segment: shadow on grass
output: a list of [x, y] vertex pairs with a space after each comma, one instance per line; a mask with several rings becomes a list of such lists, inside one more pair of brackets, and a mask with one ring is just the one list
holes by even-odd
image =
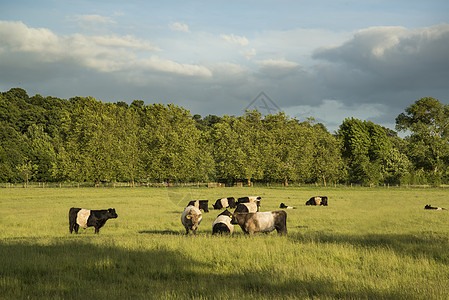
[[156, 249], [141, 251], [112, 246], [93, 245], [77, 239], [77, 241], [57, 241], [52, 245], [40, 245], [24, 242], [5, 243], [0, 241], [0, 292], [2, 297], [18, 299], [27, 298], [59, 298], [79, 299], [83, 298], [120, 299], [126, 298], [151, 299], [172, 298], [179, 299], [203, 298], [230, 299], [240, 298], [244, 299], [321, 298], [349, 298], [353, 299], [366, 298], [412, 298], [408, 291], [379, 291], [358, 286], [342, 288], [342, 283], [309, 276], [307, 280], [292, 278], [275, 278], [268, 272], [252, 271], [249, 264], [233, 273], [220, 274], [215, 263], [207, 263], [196, 260], [185, 253], [161, 247]]
[[449, 237], [439, 235], [429, 232], [428, 234], [422, 233], [419, 236], [411, 234], [362, 234], [358, 235], [350, 234], [339, 234], [323, 232], [312, 232], [310, 233], [297, 233], [289, 235], [289, 239], [298, 242], [306, 242], [313, 241], [321, 243], [349, 244], [357, 247], [374, 248], [382, 248], [391, 250], [400, 255], [406, 255], [414, 258], [423, 257], [437, 261], [445, 264], [449, 264], [449, 254], [446, 250], [449, 246]]

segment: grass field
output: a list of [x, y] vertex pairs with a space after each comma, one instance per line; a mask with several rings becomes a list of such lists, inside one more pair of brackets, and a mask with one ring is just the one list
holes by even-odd
[[[21, 188], [1, 189], [0, 198], [0, 299], [50, 298], [55, 299], [163, 299], [445, 299], [449, 298], [449, 211], [427, 211], [422, 208], [427, 204], [449, 208], [449, 189], [366, 188], [320, 188], [296, 187], [291, 188], [121, 188], [25, 189]], [[231, 196], [235, 197], [257, 195], [263, 197], [261, 211], [277, 210], [281, 201], [299, 209], [288, 211], [288, 236], [257, 234], [250, 238], [236, 227], [234, 236], [211, 237], [212, 223], [220, 211], [203, 214], [203, 219], [196, 236], [185, 236], [179, 217], [188, 201], [196, 199], [209, 199], [209, 207], [218, 198]], [[97, 236], [93, 228], [81, 229], [78, 235], [69, 235], [68, 211], [71, 206], [93, 209], [116, 208], [119, 217], [108, 221]], [[329, 207], [312, 207], [303, 205], [311, 196], [324, 195], [329, 197]]]

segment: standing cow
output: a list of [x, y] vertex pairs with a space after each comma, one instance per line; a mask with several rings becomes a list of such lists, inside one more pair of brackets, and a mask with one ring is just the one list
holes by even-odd
[[208, 200], [192, 200], [194, 201], [190, 201], [187, 206], [194, 206], [199, 209], [201, 209], [206, 213], [210, 212], [209, 211], [208, 206]]
[[222, 198], [217, 200], [214, 205], [213, 204], [214, 209], [220, 209], [229, 207], [230, 208], [235, 208], [236, 206], [235, 198], [233, 197], [228, 197], [226, 198]]
[[219, 214], [214, 222], [213, 221], [212, 228], [212, 235], [218, 234], [219, 233], [221, 234], [226, 233], [232, 235], [232, 234], [234, 230], [234, 225], [231, 224], [232, 214], [233, 213], [229, 212], [226, 208], [226, 210]]
[[311, 197], [306, 203], [306, 205], [316, 205], [327, 206], [328, 204], [328, 198], [325, 196], [317, 196], [315, 197]]
[[257, 212], [259, 211], [259, 207], [258, 203], [252, 202], [248, 203], [239, 203], [237, 206], [237, 207], [234, 212], [241, 212], [246, 213]]
[[115, 209], [110, 208], [107, 210], [91, 210], [72, 207], [69, 211], [69, 229], [71, 234], [74, 229], [76, 234], [77, 234], [80, 226], [85, 229], [92, 226], [95, 228], [95, 234], [98, 234], [101, 227], [103, 227], [107, 220], [113, 218], [117, 218], [118, 216]]
[[197, 207], [193, 206], [187, 206], [181, 216], [181, 221], [184, 226], [186, 230], [186, 235], [189, 234], [190, 229], [195, 235], [198, 227], [202, 220], [202, 214], [200, 210]]
[[233, 224], [237, 224], [240, 226], [244, 233], [248, 234], [251, 236], [256, 232], [264, 232], [268, 233], [276, 229], [277, 233], [282, 234], [287, 234], [287, 227], [286, 223], [287, 217], [287, 213], [284, 211], [273, 211], [269, 212], [243, 213], [234, 213], [231, 222]]

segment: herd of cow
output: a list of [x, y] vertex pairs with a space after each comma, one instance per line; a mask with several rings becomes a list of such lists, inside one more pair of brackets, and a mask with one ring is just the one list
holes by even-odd
[[[287, 234], [287, 228], [286, 222], [287, 218], [287, 213], [282, 210], [277, 211], [259, 212], [261, 197], [254, 196], [252, 197], [244, 197], [238, 198], [236, 203], [235, 198], [231, 197], [218, 199], [212, 207], [217, 210], [226, 209], [218, 215], [212, 225], [212, 234], [233, 233], [235, 224], [239, 225], [245, 234], [253, 235], [256, 232], [263, 232], [267, 233], [275, 230], [280, 234]], [[91, 227], [95, 227], [95, 233], [98, 234], [100, 228], [104, 226], [107, 220], [118, 217], [115, 209], [111, 208], [104, 210], [91, 210], [72, 207], [69, 211], [69, 229], [70, 233], [78, 233], [80, 226], [84, 228]], [[185, 228], [188, 235], [191, 230], [195, 235], [202, 218], [201, 209], [205, 212], [209, 212], [208, 205], [208, 200], [196, 200], [188, 203], [181, 216], [181, 221]], [[305, 204], [327, 206], [329, 199], [325, 196], [317, 196], [309, 199]], [[438, 207], [434, 207], [428, 204], [423, 208], [427, 210], [447, 210], [444, 208]], [[296, 207], [290, 207], [281, 202], [280, 209], [296, 209]], [[228, 208], [236, 210], [232, 213], [228, 209]]]
[[[212, 235], [222, 233], [232, 234], [234, 230], [234, 225], [238, 224], [245, 233], [251, 235], [257, 232], [263, 232], [267, 233], [275, 230], [280, 234], [287, 234], [287, 213], [283, 210], [263, 212], [259, 212], [261, 197], [255, 196], [238, 198], [236, 202], [235, 197], [230, 197], [218, 199], [212, 207], [217, 210], [226, 209], [218, 215], [212, 225]], [[80, 226], [84, 228], [91, 227], [95, 227], [95, 233], [98, 234], [101, 227], [103, 227], [107, 220], [119, 217], [114, 209], [110, 208], [106, 210], [91, 210], [72, 207], [69, 211], [69, 229], [71, 234], [74, 230], [77, 234]], [[181, 221], [186, 230], [186, 235], [191, 231], [195, 234], [202, 220], [202, 214], [200, 210], [205, 212], [209, 212], [208, 205], [208, 200], [196, 200], [188, 203], [181, 216]], [[321, 196], [309, 198], [305, 205], [328, 205], [327, 197]], [[280, 209], [296, 209], [281, 202]], [[233, 214], [227, 209], [235, 209]]]

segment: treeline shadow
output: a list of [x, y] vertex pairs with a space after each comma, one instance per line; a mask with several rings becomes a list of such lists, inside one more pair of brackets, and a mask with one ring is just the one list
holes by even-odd
[[424, 257], [445, 264], [449, 264], [449, 254], [446, 250], [449, 246], [449, 238], [446, 236], [439, 236], [432, 233], [416, 235], [414, 234], [373, 234], [338, 234], [330, 232], [314, 232], [310, 233], [297, 233], [289, 234], [289, 239], [296, 242], [305, 243], [311, 241], [322, 243], [349, 244], [357, 247], [374, 248], [379, 248], [388, 249], [393, 251], [400, 256], [408, 256], [413, 258]]
[[337, 282], [320, 278], [273, 280], [273, 274], [244, 268], [231, 272], [220, 274], [214, 262], [207, 263], [193, 259], [185, 253], [164, 248], [143, 251], [105, 245], [94, 245], [84, 241], [62, 241], [52, 245], [39, 245], [22, 242], [0, 242], [0, 279], [0, 292], [6, 299], [47, 298], [80, 299], [84, 298], [121, 299], [125, 298], [152, 299], [172, 298], [179, 299], [199, 298], [214, 299], [231, 299], [240, 298], [244, 299], [323, 298], [373, 298], [377, 299], [388, 298], [413, 298], [407, 291], [380, 291], [372, 289], [361, 291], [359, 287], [342, 290]]

